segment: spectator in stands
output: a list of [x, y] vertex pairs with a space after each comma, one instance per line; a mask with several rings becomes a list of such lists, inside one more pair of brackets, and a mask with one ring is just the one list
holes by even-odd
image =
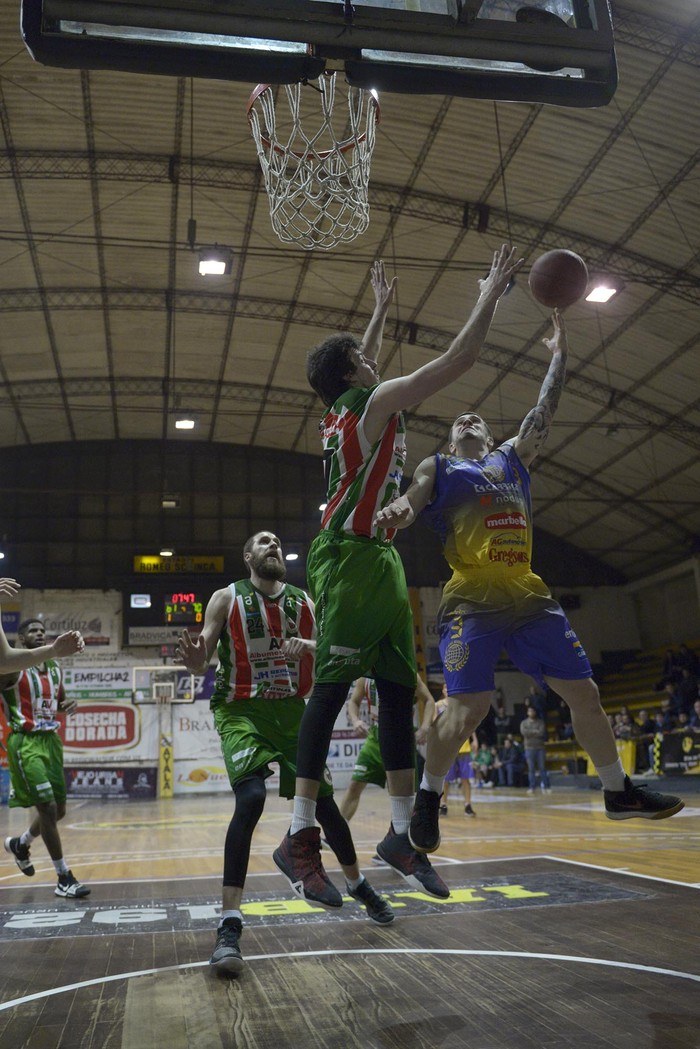
[[659, 692], [667, 683], [673, 683], [680, 679], [680, 666], [678, 660], [678, 656], [672, 648], [667, 648], [662, 665], [661, 679], [656, 683], [655, 689]]
[[501, 747], [505, 740], [506, 736], [513, 732], [514, 724], [514, 718], [506, 713], [505, 703], [501, 699], [496, 708], [496, 712], [494, 718], [494, 725], [496, 732], [496, 746]]
[[689, 715], [684, 711], [679, 711], [677, 718], [676, 726], [673, 731], [687, 734], [689, 729]]
[[624, 740], [632, 740], [638, 738], [640, 734], [639, 726], [633, 720], [629, 713], [621, 713], [619, 716], [620, 720], [618, 724], [618, 730], [616, 734], [617, 738]]
[[698, 681], [696, 676], [689, 666], [683, 666], [681, 673], [681, 679], [677, 684], [675, 689], [676, 707], [678, 713], [683, 712], [689, 716], [693, 709], [693, 705], [699, 696]]
[[[661, 731], [667, 732], [672, 730], [675, 726], [677, 704], [674, 701], [671, 695], [667, 695], [662, 699], [661, 704], [660, 713], [662, 717], [662, 727]], [[654, 716], [658, 726], [658, 716]]]
[[525, 767], [525, 759], [521, 749], [511, 736], [507, 736], [498, 752], [498, 761], [495, 763], [498, 777], [498, 785], [510, 787], [518, 786], [520, 775]]
[[692, 713], [689, 719], [689, 726], [694, 733], [700, 734], [700, 699], [695, 702]]
[[636, 719], [639, 730], [642, 736], [655, 733], [655, 723], [649, 715], [647, 710], [645, 709], [639, 711]]
[[546, 722], [547, 714], [547, 704], [546, 695], [534, 684], [529, 687], [528, 693], [524, 698], [525, 705], [534, 707], [538, 717], [542, 720]]
[[693, 676], [697, 677], [700, 673], [700, 661], [696, 653], [689, 648], [687, 644], [684, 643], [679, 646], [679, 652], [677, 658], [677, 663], [681, 670], [687, 668]]
[[549, 778], [546, 768], [545, 742], [547, 741], [547, 727], [544, 719], [538, 715], [538, 710], [531, 704], [527, 711], [527, 717], [521, 722], [520, 733], [524, 742], [525, 757], [527, 762], [529, 782], [528, 793], [533, 794], [539, 777], [542, 792], [551, 793]]
[[570, 709], [567, 703], [563, 699], [558, 698], [556, 709], [556, 725], [555, 729], [557, 738], [561, 740], [573, 739], [573, 729]]
[[496, 773], [494, 767], [494, 751], [495, 749], [486, 744], [481, 744], [475, 754], [472, 754], [472, 764], [477, 788], [492, 788], [495, 784]]

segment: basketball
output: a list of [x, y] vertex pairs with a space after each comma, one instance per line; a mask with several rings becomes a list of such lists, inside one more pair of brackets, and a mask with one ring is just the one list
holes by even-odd
[[562, 248], [545, 253], [535, 261], [530, 271], [528, 282], [531, 293], [538, 302], [550, 308], [564, 308], [577, 302], [585, 293], [588, 283], [588, 272], [584, 260], [576, 253]]

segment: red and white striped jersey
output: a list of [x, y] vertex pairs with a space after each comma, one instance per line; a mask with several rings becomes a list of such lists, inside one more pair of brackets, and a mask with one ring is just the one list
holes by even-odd
[[33, 667], [21, 672], [15, 684], [4, 689], [2, 693], [2, 699], [6, 718], [12, 730], [28, 732], [43, 731], [56, 731], [60, 725], [57, 716], [58, 704], [61, 696], [62, 676], [59, 665], [53, 659], [44, 663], [44, 669]]
[[291, 638], [316, 639], [316, 626], [313, 604], [305, 591], [285, 583], [278, 595], [269, 597], [255, 588], [249, 579], [230, 584], [230, 605], [226, 623], [218, 642], [219, 661], [212, 704], [247, 699], [282, 699], [294, 696], [307, 697], [313, 685], [314, 651], [307, 652], [299, 659], [287, 659], [282, 651], [284, 641]]
[[323, 443], [327, 490], [327, 505], [322, 517], [321, 528], [367, 537], [393, 538], [396, 529], [380, 530], [373, 525], [376, 513], [397, 497], [406, 459], [405, 428], [402, 412], [395, 414], [388, 421], [379, 439], [373, 445], [368, 442], [364, 433], [364, 419], [375, 388], [353, 388], [345, 392], [324, 415], [319, 426]]

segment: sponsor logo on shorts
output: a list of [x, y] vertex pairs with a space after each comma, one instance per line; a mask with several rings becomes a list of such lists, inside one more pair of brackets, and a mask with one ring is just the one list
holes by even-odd
[[446, 649], [443, 657], [443, 661], [445, 669], [451, 672], [461, 670], [468, 662], [470, 651], [470, 646], [457, 638], [453, 638], [449, 643]]
[[577, 640], [573, 642], [573, 647], [576, 651], [577, 656], [582, 659], [587, 658], [586, 653], [580, 641]]

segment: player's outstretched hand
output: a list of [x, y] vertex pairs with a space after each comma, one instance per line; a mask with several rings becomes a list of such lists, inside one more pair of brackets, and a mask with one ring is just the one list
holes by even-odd
[[59, 705], [59, 711], [66, 715], [70, 715], [74, 713], [78, 708], [78, 701], [74, 699], [67, 699]]
[[22, 585], [12, 578], [4, 578], [4, 577], [0, 579], [0, 595], [15, 597]]
[[487, 277], [479, 280], [480, 294], [485, 295], [494, 294], [499, 297], [504, 293], [511, 279], [524, 263], [524, 258], [518, 258], [516, 249], [510, 247], [504, 243], [499, 250], [495, 251], [490, 271]]
[[70, 656], [82, 652], [85, 646], [84, 640], [80, 632], [74, 630], [63, 633], [56, 638], [52, 645], [56, 657], [60, 658]]
[[383, 261], [376, 261], [372, 267], [370, 277], [375, 296], [377, 307], [387, 311], [393, 299], [397, 278], [395, 275], [390, 284], [387, 280]]
[[562, 352], [566, 353], [568, 349], [568, 344], [566, 327], [563, 319], [558, 309], [554, 309], [552, 316], [553, 329], [553, 333], [550, 337], [546, 337], [542, 339], [543, 344], [553, 353]]
[[193, 639], [186, 628], [179, 638], [177, 643], [174, 662], [179, 665], [183, 665], [192, 673], [202, 673], [202, 668], [208, 666], [206, 643], [202, 633]]
[[407, 527], [415, 520], [415, 514], [409, 501], [406, 496], [399, 496], [376, 514], [374, 521], [375, 526], [383, 529], [398, 528], [398, 529]]

